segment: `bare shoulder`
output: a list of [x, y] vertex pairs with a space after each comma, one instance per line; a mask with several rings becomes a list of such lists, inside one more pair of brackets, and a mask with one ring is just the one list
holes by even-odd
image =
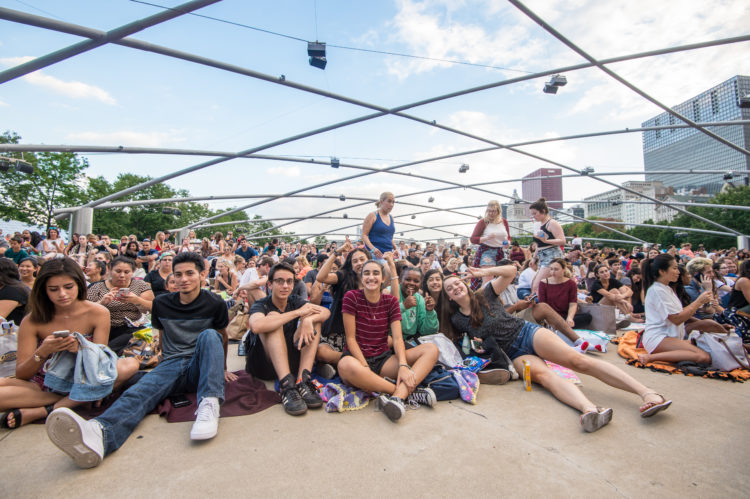
[[105, 315], [109, 317], [110, 313], [109, 310], [104, 306], [94, 302], [88, 301], [84, 301], [82, 311], [85, 314], [90, 314], [97, 317]]

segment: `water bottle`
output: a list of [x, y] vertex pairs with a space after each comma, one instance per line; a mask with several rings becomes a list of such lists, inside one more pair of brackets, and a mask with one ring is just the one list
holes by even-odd
[[462, 343], [462, 351], [464, 355], [468, 356], [471, 350], [471, 347], [470, 340], [467, 333], [464, 333]]

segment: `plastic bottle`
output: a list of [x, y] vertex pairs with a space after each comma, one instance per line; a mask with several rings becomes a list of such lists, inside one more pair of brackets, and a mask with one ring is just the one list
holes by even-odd
[[469, 355], [469, 354], [471, 350], [470, 340], [467, 333], [464, 333], [463, 339], [462, 342], [462, 350], [464, 354], [465, 355]]
[[528, 361], [524, 360], [523, 363], [523, 374], [524, 384], [526, 391], [531, 391], [531, 370], [530, 365]]

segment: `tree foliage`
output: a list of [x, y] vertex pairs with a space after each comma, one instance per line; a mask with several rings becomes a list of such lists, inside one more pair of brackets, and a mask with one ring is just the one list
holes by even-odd
[[[88, 166], [87, 160], [72, 153], [43, 152], [38, 154], [26, 153], [22, 155], [23, 160], [33, 165], [35, 173], [31, 174], [20, 173], [12, 169], [0, 175], [0, 196], [5, 202], [0, 205], [0, 217], [18, 220], [34, 224], [52, 225], [54, 210], [59, 207], [80, 204], [83, 199], [85, 180], [84, 171]], [[13, 132], [7, 131], [0, 135], [0, 143], [19, 143], [21, 137]], [[8, 156], [20, 159], [22, 154], [9, 154]]]

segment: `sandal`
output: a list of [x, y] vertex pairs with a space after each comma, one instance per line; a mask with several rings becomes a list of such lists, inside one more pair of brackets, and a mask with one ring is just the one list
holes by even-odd
[[[0, 419], [0, 428], [5, 428], [10, 430], [14, 430], [20, 428], [23, 424], [23, 418], [22, 414], [21, 409], [14, 409], [9, 411], [2, 413], [2, 419]], [[47, 417], [54, 409], [54, 404], [51, 404], [44, 407], [46, 412]], [[15, 426], [9, 426], [8, 421], [8, 416], [12, 414], [14, 416]]]
[[656, 414], [661, 411], [666, 409], [672, 404], [672, 400], [666, 400], [662, 395], [652, 391], [644, 393], [644, 396], [651, 394], [656, 395], [660, 397], [662, 401], [661, 403], [653, 402], [644, 403], [639, 409], [640, 414], [642, 418], [650, 417]]
[[596, 411], [588, 411], [580, 416], [580, 424], [586, 432], [594, 432], [606, 425], [611, 421], [613, 414], [613, 410], [610, 408], [606, 408], [596, 407]]

